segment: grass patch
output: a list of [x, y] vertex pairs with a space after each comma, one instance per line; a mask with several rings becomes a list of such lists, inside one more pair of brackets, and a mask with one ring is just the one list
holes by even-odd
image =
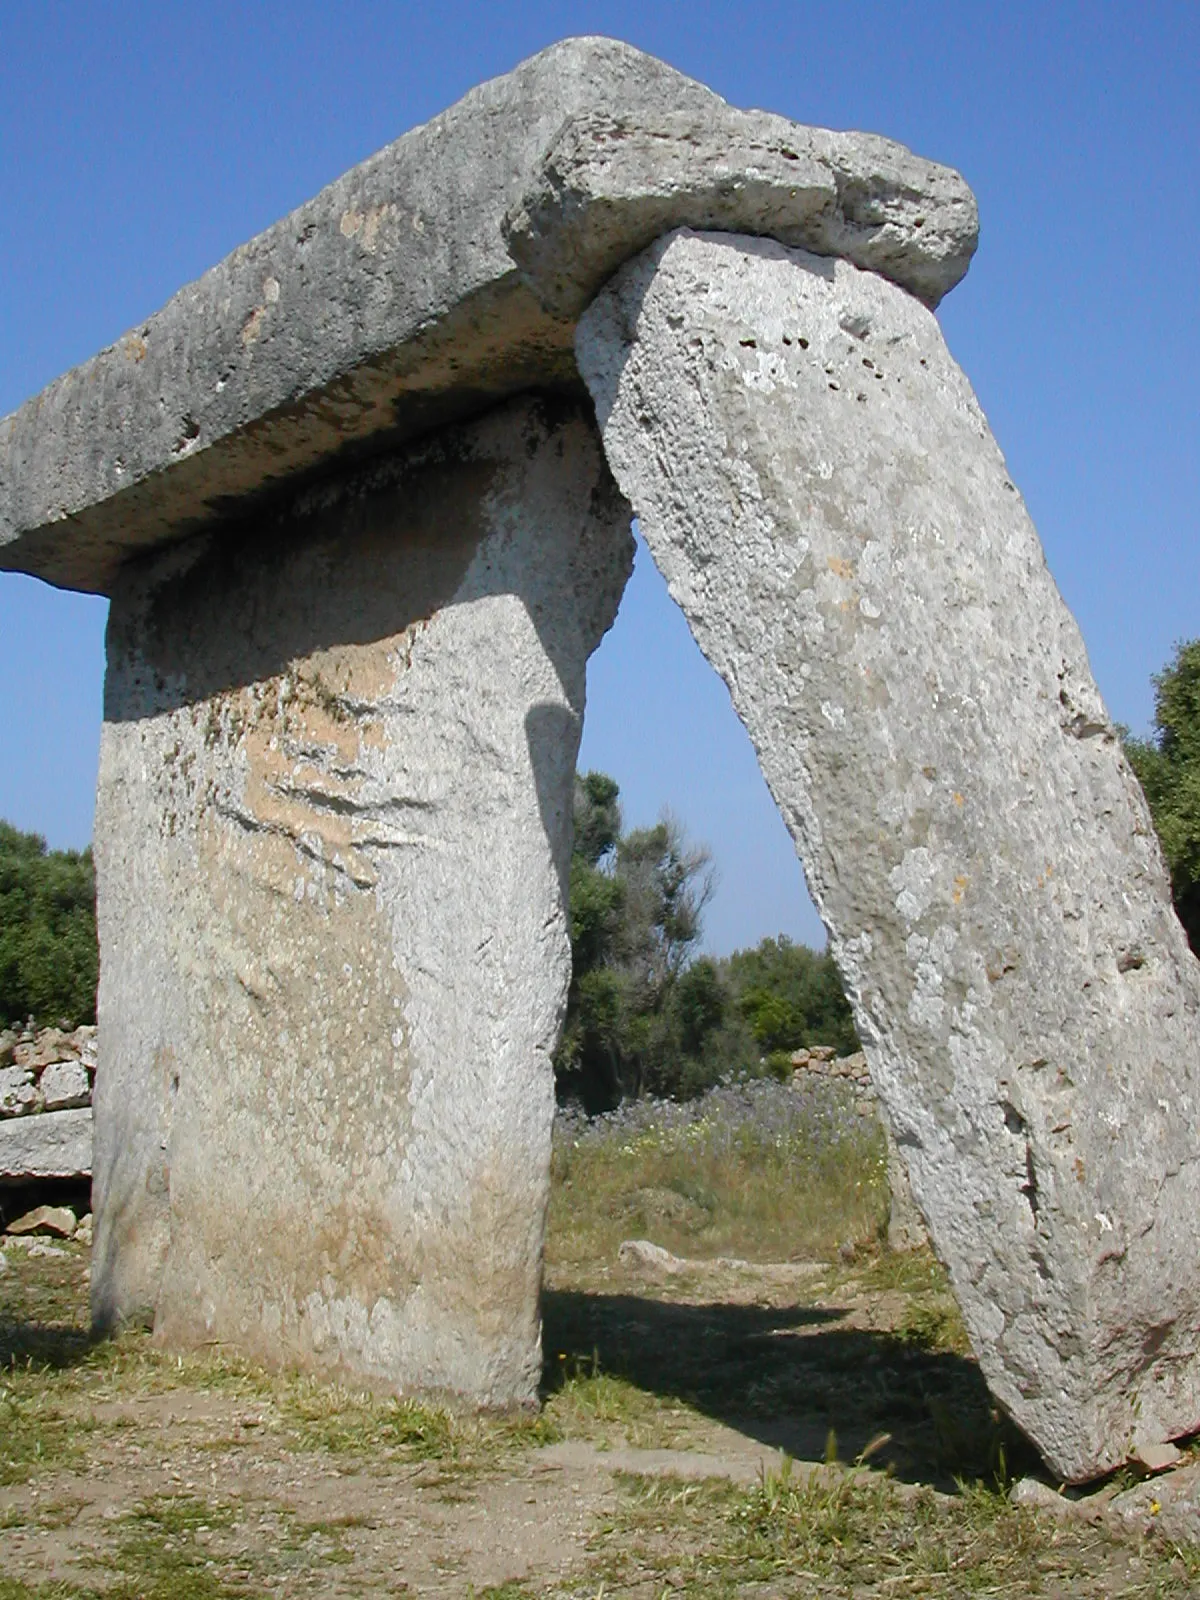
[[399, 1459], [408, 1462], [433, 1462], [466, 1472], [491, 1467], [507, 1451], [544, 1445], [561, 1436], [558, 1422], [547, 1412], [518, 1411], [477, 1414], [459, 1412], [418, 1401], [359, 1392], [306, 1375], [275, 1380], [274, 1393], [278, 1417], [298, 1447], [358, 1461]]
[[1096, 1529], [1073, 1525], [1068, 1535], [1057, 1524], [1012, 1506], [998, 1490], [977, 1485], [950, 1499], [926, 1489], [910, 1490], [872, 1473], [831, 1468], [799, 1471], [788, 1463], [747, 1492], [724, 1483], [624, 1476], [624, 1503], [603, 1536], [590, 1575], [616, 1592], [671, 1592], [729, 1598], [759, 1588], [770, 1594], [829, 1594], [925, 1600], [982, 1595], [1007, 1598], [1120, 1595], [1127, 1600], [1191, 1600], [1199, 1567], [1191, 1555], [1156, 1545], [1133, 1548]]
[[87, 1423], [66, 1415], [54, 1404], [53, 1395], [40, 1386], [26, 1393], [17, 1376], [10, 1373], [0, 1380], [0, 1485], [24, 1484], [48, 1467], [67, 1468], [78, 1464], [83, 1457], [83, 1436], [89, 1430]]
[[[0, 1575], [0, 1600], [100, 1600], [95, 1591], [82, 1589], [75, 1585], [59, 1582], [49, 1582], [30, 1585], [21, 1580]], [[106, 1591], [106, 1600], [113, 1591]]]
[[452, 1458], [459, 1454], [464, 1441], [451, 1413], [410, 1400], [379, 1397], [309, 1378], [298, 1378], [283, 1386], [279, 1397], [279, 1413], [301, 1447], [340, 1456], [361, 1457], [377, 1453], [400, 1454], [410, 1461]]
[[698, 1416], [693, 1409], [651, 1392], [627, 1378], [603, 1370], [597, 1350], [587, 1356], [560, 1354], [548, 1379], [548, 1391], [542, 1417], [550, 1438], [584, 1438], [603, 1446], [618, 1441], [636, 1448], [669, 1448], [680, 1442]]
[[139, 1504], [122, 1522], [114, 1553], [99, 1563], [115, 1575], [115, 1587], [104, 1586], [106, 1595], [189, 1600], [245, 1600], [248, 1595], [288, 1588], [301, 1575], [310, 1580], [324, 1569], [351, 1565], [355, 1558], [343, 1539], [347, 1530], [365, 1525], [362, 1518], [351, 1515], [324, 1521], [305, 1521], [279, 1503], [213, 1502], [189, 1493], [158, 1496]]
[[877, 1121], [857, 1116], [848, 1097], [832, 1084], [816, 1109], [786, 1088], [769, 1083], [746, 1092], [744, 1106], [735, 1107], [734, 1121], [723, 1103], [677, 1124], [666, 1107], [662, 1119], [625, 1127], [619, 1119], [590, 1128], [581, 1136], [560, 1136], [555, 1141], [547, 1248], [548, 1265], [560, 1269], [612, 1261], [621, 1239], [645, 1235], [677, 1254], [700, 1258], [734, 1254], [751, 1260], [834, 1259], [840, 1247], [877, 1241], [885, 1231], [889, 1201], [885, 1141]]

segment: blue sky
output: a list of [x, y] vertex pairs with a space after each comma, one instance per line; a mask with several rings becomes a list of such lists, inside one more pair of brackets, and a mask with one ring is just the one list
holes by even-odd
[[[981, 248], [968, 276], [939, 313], [951, 348], [970, 375], [1039, 527], [1055, 577], [1082, 625], [1096, 675], [1114, 716], [1143, 729], [1151, 716], [1150, 678], [1180, 638], [1200, 636], [1200, 12], [1194, 0], [1143, 3], [765, 4], [410, 4], [70, 4], [0, 0], [0, 415], [116, 337], [234, 247], [401, 132], [560, 36], [591, 31], [620, 36], [706, 81], [729, 99], [824, 125], [877, 130], [964, 171], [981, 202]], [[702, 661], [643, 552], [615, 629], [592, 663], [583, 762], [610, 770], [621, 781], [629, 821], [649, 821], [667, 803], [714, 852], [722, 881], [708, 917], [708, 944], [719, 952], [778, 931], [820, 940], [798, 867], [721, 684]], [[101, 704], [104, 604], [0, 573], [0, 816], [67, 846], [89, 839]]]

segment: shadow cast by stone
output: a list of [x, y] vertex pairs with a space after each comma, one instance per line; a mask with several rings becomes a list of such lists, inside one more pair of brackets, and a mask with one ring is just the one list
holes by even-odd
[[904, 1479], [953, 1490], [957, 1478], [992, 1480], [1005, 1471], [1032, 1470], [1039, 1464], [1037, 1454], [1015, 1427], [997, 1412], [976, 1363], [952, 1352], [925, 1348], [894, 1333], [844, 1328], [841, 1308], [779, 1307], [722, 1302], [680, 1304], [632, 1295], [550, 1290], [544, 1297], [545, 1392], [554, 1392], [575, 1355], [593, 1361], [599, 1371], [623, 1378], [651, 1394], [685, 1401], [713, 1418], [797, 1459], [822, 1460], [833, 1437], [839, 1460], [851, 1464], [875, 1442], [870, 1461]]
[[[480, 514], [489, 492], [504, 493], [505, 458], [490, 454], [476, 427], [463, 423], [363, 467], [327, 474], [319, 482], [218, 527], [126, 563], [114, 591], [107, 643], [106, 721], [123, 722], [206, 703], [223, 694], [272, 680], [320, 651], [376, 644], [423, 624], [457, 598], [486, 533]], [[531, 454], [538, 436], [574, 422], [592, 428], [590, 407], [545, 393], [500, 410], [526, 414]], [[556, 634], [544, 607], [528, 604], [529, 615], [551, 646]], [[114, 674], [112, 664], [129, 662], [127, 673]]]

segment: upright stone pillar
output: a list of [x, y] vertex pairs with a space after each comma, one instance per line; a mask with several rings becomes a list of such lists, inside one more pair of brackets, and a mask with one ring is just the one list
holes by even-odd
[[581, 319], [576, 346], [615, 473], [700, 646], [725, 680], [801, 856], [851, 996], [872, 1072], [990, 1386], [1064, 1479], [1082, 1480], [1119, 1464], [1137, 1449], [1200, 1427], [1200, 971], [1175, 917], [1150, 817], [1093, 681], [1080, 635], [1047, 570], [1038, 538], [967, 381], [948, 355], [934, 316], [913, 297], [870, 272], [757, 239], [675, 233], [626, 266]]
[[330, 1369], [399, 1390], [448, 1390], [490, 1405], [531, 1400], [540, 1373], [538, 1300], [553, 1100], [551, 1056], [564, 1009], [570, 962], [565, 915], [573, 779], [588, 657], [611, 622], [632, 560], [628, 510], [608, 475], [590, 419], [523, 400], [297, 499], [282, 511], [171, 547], [125, 569], [113, 595], [96, 835], [102, 963], [96, 1108], [94, 1314], [99, 1325], [145, 1316], [171, 1345], [220, 1340], [267, 1361]]

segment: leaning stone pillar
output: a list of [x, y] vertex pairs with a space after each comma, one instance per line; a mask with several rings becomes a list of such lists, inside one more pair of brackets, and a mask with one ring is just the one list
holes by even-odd
[[1094, 684], [1080, 636], [1048, 573], [1036, 533], [967, 381], [948, 355], [934, 316], [906, 292], [867, 271], [753, 238], [678, 232], [624, 267], [579, 323], [577, 355], [596, 402], [608, 458], [700, 646], [725, 680], [801, 856], [849, 989], [876, 1083], [990, 1387], [1065, 1480], [1085, 1480], [1200, 1422], [1200, 971], [1174, 915], [1150, 817]]
[[530, 1400], [540, 1376], [538, 1298], [553, 1103], [552, 1060], [570, 972], [565, 910], [572, 789], [588, 657], [611, 622], [631, 561], [628, 510], [609, 478], [591, 421], [526, 400], [303, 496], [285, 510], [165, 549], [124, 570], [113, 595], [96, 835], [102, 963], [96, 1128], [93, 1311], [99, 1325], [147, 1315], [170, 1344], [223, 1340], [265, 1360], [329, 1369], [401, 1390], [452, 1390], [487, 1405]]

